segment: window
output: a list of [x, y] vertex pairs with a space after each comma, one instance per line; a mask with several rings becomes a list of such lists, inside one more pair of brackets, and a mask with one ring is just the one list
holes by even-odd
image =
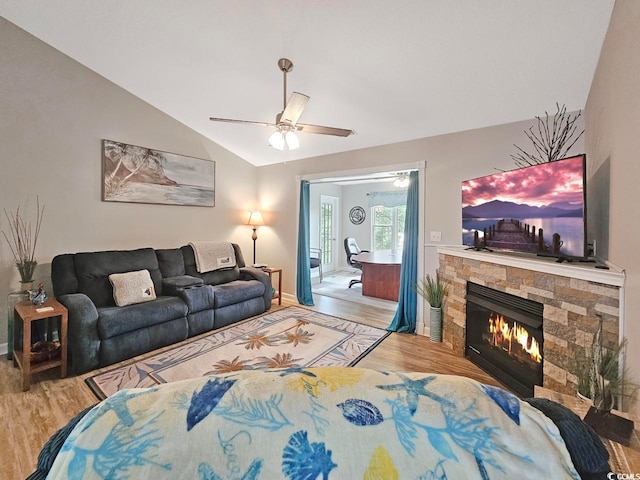
[[403, 246], [406, 205], [393, 207], [375, 206], [371, 208], [372, 228], [372, 243], [374, 251], [381, 250], [402, 250]]

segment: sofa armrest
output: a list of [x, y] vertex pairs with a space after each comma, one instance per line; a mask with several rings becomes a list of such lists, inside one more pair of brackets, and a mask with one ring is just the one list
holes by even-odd
[[183, 275], [179, 276], [176, 276], [164, 278], [162, 281], [163, 289], [163, 294], [167, 296], [180, 296], [180, 291], [185, 288], [203, 284], [203, 280], [200, 278], [187, 275]]
[[269, 310], [271, 307], [271, 303], [273, 296], [273, 292], [272, 287], [271, 280], [268, 274], [267, 274], [259, 268], [249, 267], [240, 268], [240, 280], [257, 280], [261, 282], [265, 287], [265, 291], [263, 297], [265, 304], [265, 310]]
[[71, 360], [71, 370], [77, 374], [83, 373], [98, 368], [100, 364], [99, 350], [100, 344], [97, 325], [98, 321], [98, 313], [95, 306], [88, 296], [79, 293], [59, 295], [56, 299], [68, 309], [68, 344]]
[[212, 285], [198, 284], [196, 285], [190, 286], [183, 288], [178, 291], [178, 295], [187, 305], [189, 314], [195, 313], [206, 310], [214, 310], [214, 303], [215, 291]]

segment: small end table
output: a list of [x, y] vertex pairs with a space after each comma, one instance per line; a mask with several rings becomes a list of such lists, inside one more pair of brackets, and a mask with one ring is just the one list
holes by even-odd
[[262, 269], [262, 270], [269, 275], [271, 281], [273, 286], [273, 281], [272, 276], [274, 273], [278, 273], [278, 287], [275, 293], [272, 295], [272, 300], [278, 299], [278, 305], [281, 305], [282, 295], [282, 268], [276, 268], [266, 267]]
[[[21, 368], [23, 376], [23, 391], [30, 390], [31, 374], [61, 366], [61, 379], [67, 376], [67, 341], [68, 313], [66, 308], [54, 299], [50, 298], [43, 305], [35, 305], [28, 301], [21, 302], [16, 305], [14, 311], [14, 327], [13, 331], [14, 347], [13, 363], [15, 367]], [[31, 322], [52, 317], [60, 317], [59, 339], [61, 348], [60, 357], [54, 358], [31, 365]]]

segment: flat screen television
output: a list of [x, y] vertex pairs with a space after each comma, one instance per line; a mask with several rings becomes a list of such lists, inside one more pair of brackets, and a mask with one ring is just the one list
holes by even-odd
[[573, 157], [505, 172], [498, 173], [462, 182], [462, 220], [463, 244], [470, 247], [523, 252], [569, 259], [585, 259], [588, 255], [586, 237], [586, 181], [586, 155], [578, 155]]

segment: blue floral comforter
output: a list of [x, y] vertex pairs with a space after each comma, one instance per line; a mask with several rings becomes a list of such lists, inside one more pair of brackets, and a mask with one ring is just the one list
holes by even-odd
[[386, 373], [356, 368], [327, 367], [276, 371], [246, 371], [167, 384], [155, 388], [123, 390], [97, 405], [75, 426], [58, 455], [48, 478], [89, 479], [269, 479], [309, 480], [314, 479], [515, 479], [579, 479], [557, 427], [539, 411], [504, 390], [461, 377], [418, 373]]

